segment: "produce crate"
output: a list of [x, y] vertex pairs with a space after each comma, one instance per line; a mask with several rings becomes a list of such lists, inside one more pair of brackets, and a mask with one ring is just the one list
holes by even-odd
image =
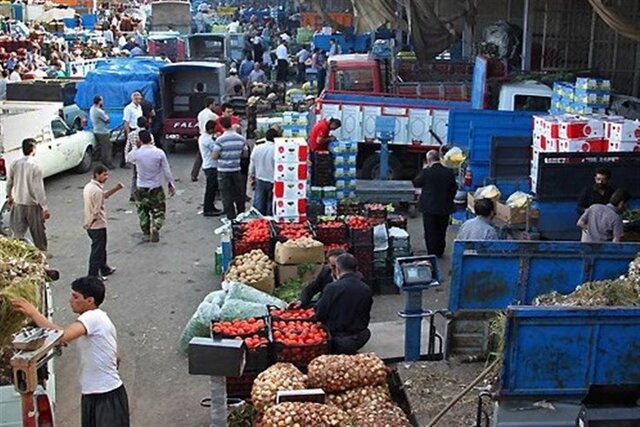
[[411, 249], [411, 245], [410, 238], [409, 236], [405, 237], [407, 238], [389, 237], [389, 247], [391, 251], [398, 250], [403, 250], [410, 251]]
[[386, 223], [389, 228], [393, 227], [397, 227], [406, 230], [407, 228], [407, 224], [408, 224], [407, 220], [404, 216], [400, 214], [391, 213], [387, 215], [387, 218]]
[[374, 286], [373, 285], [375, 279], [373, 271], [373, 263], [369, 263], [365, 264], [363, 263], [359, 263], [358, 266], [358, 271], [361, 273], [363, 277], [363, 281], [370, 286]]
[[314, 152], [312, 158], [312, 163], [311, 180], [312, 186], [317, 186], [322, 187], [335, 185], [334, 164], [333, 159], [329, 152]]
[[309, 221], [313, 224], [317, 222], [319, 216], [325, 215], [325, 209], [324, 204], [320, 201], [315, 201], [307, 200], [307, 217]]
[[316, 237], [315, 233], [311, 225], [307, 220], [303, 222], [295, 222], [289, 223], [275, 222], [274, 226], [276, 237], [277, 242], [286, 242], [290, 238], [280, 235], [284, 227], [298, 227], [307, 231], [310, 237], [315, 239]]
[[306, 372], [307, 366], [313, 359], [322, 355], [330, 353], [330, 335], [328, 329], [322, 326], [327, 335], [327, 339], [323, 342], [318, 344], [309, 344], [289, 345], [276, 341], [273, 342], [275, 350], [275, 358], [277, 362], [291, 363], [304, 372]]
[[387, 216], [387, 211], [386, 206], [379, 204], [374, 204], [370, 203], [364, 205], [366, 216], [373, 218], [384, 219], [386, 223]]
[[357, 215], [362, 215], [362, 205], [357, 200], [349, 199], [341, 199], [338, 203], [338, 215], [342, 216]]
[[371, 225], [375, 227], [376, 226], [382, 224], [386, 224], [386, 219], [384, 218], [369, 218], [369, 223], [370, 221]]
[[255, 249], [260, 249], [264, 253], [272, 260], [274, 256], [275, 241], [271, 240], [264, 242], [253, 242], [239, 241], [234, 239], [232, 243], [232, 251], [234, 257], [248, 253]]
[[312, 322], [313, 316], [309, 317], [289, 318], [283, 318], [277, 315], [273, 315], [273, 311], [278, 309], [278, 307], [272, 305], [268, 305], [267, 308], [268, 308], [269, 316], [271, 320], [271, 322], [278, 321], [297, 321]]
[[316, 225], [315, 230], [317, 237], [317, 239], [326, 245], [334, 243], [337, 244], [344, 244], [348, 242], [348, 231], [347, 226], [344, 222], [340, 221], [334, 221], [334, 226], [328, 227], [325, 222], [321, 222]]
[[211, 335], [214, 339], [219, 338], [235, 339], [238, 338], [243, 339], [257, 335], [268, 339], [268, 343], [255, 348], [249, 349], [247, 351], [245, 370], [256, 370], [260, 371], [265, 369], [273, 362], [273, 350], [268, 328], [269, 322], [268, 317], [263, 317], [258, 319], [265, 321], [265, 327], [253, 333], [229, 335], [214, 333], [213, 330], [214, 326], [221, 322], [213, 321], [211, 325]]
[[341, 244], [337, 244], [331, 243], [333, 244], [325, 244], [325, 252], [327, 252], [333, 249], [341, 249], [347, 252], [350, 250], [349, 246], [347, 243]]
[[246, 399], [250, 398], [253, 384], [258, 375], [263, 369], [250, 371], [246, 368], [242, 376], [236, 377], [226, 377], [226, 388], [227, 396], [235, 398]]
[[352, 248], [359, 247], [373, 247], [373, 228], [369, 228], [367, 229], [350, 229], [350, 245]]

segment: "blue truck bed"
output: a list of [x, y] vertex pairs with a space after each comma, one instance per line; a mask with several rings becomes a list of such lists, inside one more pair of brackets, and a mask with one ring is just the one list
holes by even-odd
[[489, 311], [502, 310], [512, 304], [530, 304], [536, 296], [555, 290], [564, 294], [572, 292], [578, 285], [589, 281], [615, 278], [627, 272], [629, 264], [640, 251], [640, 244], [624, 243], [591, 244], [576, 242], [489, 241], [454, 241], [453, 260], [449, 304], [449, 311], [456, 312], [463, 310]]
[[579, 398], [584, 397], [591, 385], [630, 385], [640, 383], [640, 308], [623, 308], [617, 307], [595, 308], [539, 307], [516, 306], [508, 308], [503, 369], [501, 377], [501, 396], [533, 396]]

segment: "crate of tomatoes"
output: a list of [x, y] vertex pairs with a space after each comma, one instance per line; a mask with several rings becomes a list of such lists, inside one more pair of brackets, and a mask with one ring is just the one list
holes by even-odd
[[320, 322], [302, 321], [294, 321], [274, 320], [272, 323], [272, 338], [275, 349], [275, 354], [277, 362], [285, 362], [292, 363], [301, 370], [305, 370], [309, 362], [319, 356], [324, 354], [328, 354], [330, 350], [330, 336], [328, 331]]
[[373, 246], [373, 227], [369, 219], [362, 216], [355, 215], [347, 217], [346, 221], [349, 228], [350, 240], [350, 247], [358, 247], [365, 246], [369, 247]]
[[367, 217], [371, 218], [384, 219], [386, 223], [388, 210], [387, 212], [387, 206], [379, 203], [367, 203], [364, 207]]
[[261, 249], [269, 258], [273, 258], [275, 240], [274, 237], [275, 234], [270, 221], [266, 219], [252, 219], [245, 222], [234, 222], [232, 225], [232, 249], [234, 257], [245, 254], [255, 249]]
[[315, 315], [315, 311], [314, 308], [286, 308], [282, 309], [275, 306], [268, 305], [268, 309], [269, 315], [271, 319], [272, 325], [274, 321], [312, 321]]
[[245, 368], [247, 371], [260, 370], [267, 368], [270, 364], [272, 360], [272, 354], [266, 318], [250, 318], [245, 320], [221, 321], [213, 321], [211, 327], [211, 331], [213, 338], [217, 338], [240, 339], [244, 341], [247, 348], [247, 356]]
[[285, 242], [288, 240], [303, 238], [305, 237], [310, 238], [315, 238], [315, 234], [309, 222], [305, 221], [306, 222], [276, 222], [274, 225], [277, 241], [281, 242]]
[[348, 242], [348, 231], [347, 226], [342, 220], [326, 220], [318, 222], [315, 227], [315, 231], [317, 236], [317, 239], [326, 245], [329, 244], [344, 244]]

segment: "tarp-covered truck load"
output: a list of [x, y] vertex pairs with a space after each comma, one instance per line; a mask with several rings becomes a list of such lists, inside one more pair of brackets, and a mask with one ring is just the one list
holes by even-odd
[[159, 68], [167, 64], [160, 60], [145, 58], [120, 58], [116, 59], [109, 59], [99, 63], [97, 68], [88, 73], [85, 80], [77, 84], [75, 102], [83, 110], [88, 111], [93, 103], [95, 95], [102, 95], [104, 102], [104, 109], [110, 117], [110, 127], [114, 128], [122, 124], [122, 115], [124, 107], [131, 102], [131, 92], [140, 91], [146, 100], [156, 106], [160, 104], [159, 91]]

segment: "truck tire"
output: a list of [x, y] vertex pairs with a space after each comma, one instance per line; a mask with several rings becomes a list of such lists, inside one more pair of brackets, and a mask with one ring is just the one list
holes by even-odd
[[[379, 153], [373, 153], [367, 158], [366, 158], [362, 165], [361, 174], [364, 179], [380, 179], [380, 162]], [[396, 180], [400, 178], [402, 169], [402, 163], [394, 156], [389, 154], [389, 160], [388, 179], [392, 180]]]
[[0, 210], [0, 235], [9, 236], [10, 234], [10, 210], [8, 206], [7, 202], [5, 202]]
[[75, 167], [74, 171], [79, 174], [84, 174], [90, 170], [93, 162], [93, 148], [89, 146], [86, 149], [82, 159], [80, 163]]

